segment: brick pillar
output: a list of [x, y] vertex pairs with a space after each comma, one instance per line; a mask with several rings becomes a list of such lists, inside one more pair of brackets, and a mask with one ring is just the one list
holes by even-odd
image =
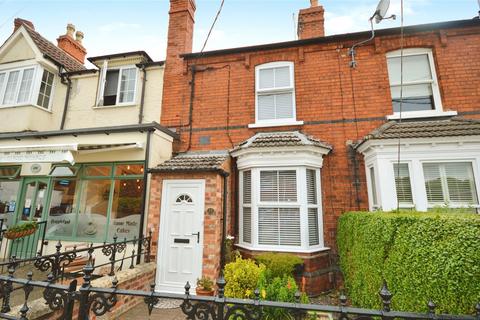
[[304, 39], [318, 37], [322, 37], [325, 35], [324, 28], [324, 10], [323, 6], [318, 6], [318, 0], [310, 0], [311, 5], [310, 8], [300, 10], [298, 16], [298, 30], [297, 32], [299, 39]]

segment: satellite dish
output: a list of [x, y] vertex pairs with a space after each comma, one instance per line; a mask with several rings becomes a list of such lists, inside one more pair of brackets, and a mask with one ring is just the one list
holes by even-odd
[[380, 0], [380, 1], [377, 6], [376, 10], [372, 18], [375, 18], [375, 22], [378, 24], [379, 23], [384, 19], [387, 12], [390, 4], [390, 0]]

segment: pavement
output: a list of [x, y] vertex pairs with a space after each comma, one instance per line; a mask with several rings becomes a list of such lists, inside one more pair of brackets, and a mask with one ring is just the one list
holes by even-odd
[[117, 320], [145, 320], [149, 319], [154, 320], [185, 320], [186, 316], [183, 313], [180, 308], [164, 309], [158, 309], [154, 308], [150, 317], [148, 314], [148, 310], [146, 304], [140, 303], [135, 307], [130, 310], [117, 318]]

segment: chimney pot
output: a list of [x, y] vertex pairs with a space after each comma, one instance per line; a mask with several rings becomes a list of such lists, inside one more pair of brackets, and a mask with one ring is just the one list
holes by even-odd
[[79, 44], [83, 44], [82, 43], [84, 37], [84, 33], [81, 31], [77, 31], [75, 34], [76, 38], [75, 39]]
[[310, 0], [311, 7], [317, 7], [318, 5], [318, 0]]
[[[79, 31], [75, 32], [75, 27], [73, 24], [69, 23], [66, 28], [67, 29], [66, 34], [62, 35], [57, 38], [58, 47], [64, 51], [79, 62], [83, 64], [85, 59], [86, 53], [86, 49], [83, 47], [82, 42], [84, 36], [83, 32]], [[75, 34], [75, 39], [73, 38]]]
[[73, 38], [73, 36], [75, 32], [75, 26], [73, 24], [69, 23], [68, 25], [67, 23], [66, 31], [66, 35], [72, 38]]

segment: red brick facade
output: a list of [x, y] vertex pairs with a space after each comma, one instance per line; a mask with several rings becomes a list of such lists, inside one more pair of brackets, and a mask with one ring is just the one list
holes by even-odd
[[[261, 131], [297, 130], [333, 145], [333, 151], [325, 157], [321, 175], [325, 245], [335, 249], [336, 223], [340, 214], [352, 210], [368, 209], [368, 200], [363, 160], [348, 146], [352, 141], [356, 141], [386, 122], [386, 116], [393, 114], [385, 53], [401, 48], [400, 31], [380, 33], [374, 41], [358, 48], [356, 58], [358, 65], [356, 69], [350, 68], [348, 50], [354, 43], [369, 37], [367, 33], [345, 36], [335, 36], [288, 43], [274, 48], [263, 46], [206, 53], [202, 56], [188, 55], [182, 58], [177, 55], [189, 52], [192, 43], [168, 49], [161, 123], [168, 127], [175, 128], [181, 135], [181, 142], [177, 146], [177, 151], [227, 150]], [[475, 23], [471, 22], [453, 23], [421, 28], [406, 29], [404, 43], [405, 48], [432, 48], [444, 111], [455, 110], [460, 115], [479, 117], [480, 88], [478, 81], [480, 74], [480, 23]], [[255, 123], [255, 66], [274, 61], [294, 61], [296, 108], [296, 117], [304, 125], [288, 127], [248, 128], [249, 124]], [[187, 19], [187, 27], [178, 25], [178, 20], [170, 21], [168, 45], [185, 41], [185, 30], [191, 33], [193, 19]], [[158, 204], [160, 178], [153, 177], [151, 197]], [[327, 288], [323, 280], [310, 281], [305, 288]], [[307, 274], [311, 276], [324, 266], [312, 266], [306, 261]], [[193, 65], [195, 66], [194, 97], [191, 105], [191, 85]], [[235, 210], [235, 188], [229, 192], [233, 214]], [[151, 204], [149, 221], [156, 216], [159, 209]], [[182, 1], [172, 1], [172, 7]]]

